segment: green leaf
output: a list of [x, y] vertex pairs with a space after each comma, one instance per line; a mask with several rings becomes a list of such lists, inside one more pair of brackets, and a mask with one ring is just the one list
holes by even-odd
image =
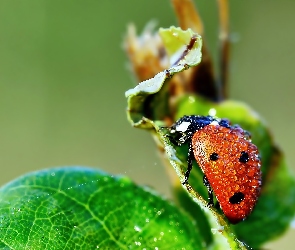
[[161, 37], [167, 52], [170, 58], [171, 65], [186, 65], [190, 67], [195, 66], [201, 62], [201, 55], [202, 41], [200, 36], [192, 31], [191, 29], [183, 30], [181, 28], [172, 26], [168, 29], [160, 28], [159, 30], [159, 34]]
[[138, 187], [125, 177], [114, 177], [97, 170], [78, 167], [54, 169], [31, 173], [13, 181], [0, 189], [0, 249], [136, 249], [204, 249], [205, 247], [194, 222], [168, 202], [146, 187]]

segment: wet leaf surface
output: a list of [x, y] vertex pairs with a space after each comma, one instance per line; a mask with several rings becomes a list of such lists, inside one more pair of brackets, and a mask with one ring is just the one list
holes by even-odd
[[67, 168], [53, 169], [31, 173], [13, 181], [0, 189], [0, 249], [7, 249], [135, 249], [203, 249], [204, 245], [195, 223], [175, 207], [148, 188], [137, 186], [125, 177], [114, 177], [97, 170], [79, 167], [71, 167]]

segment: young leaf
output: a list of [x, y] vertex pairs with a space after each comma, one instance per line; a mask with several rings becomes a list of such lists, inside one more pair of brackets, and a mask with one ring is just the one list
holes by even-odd
[[168, 202], [146, 187], [138, 187], [125, 177], [114, 177], [100, 171], [81, 167], [71, 167], [69, 168], [52, 169], [32, 173], [19, 178], [4, 186], [0, 190], [0, 249], [7, 249], [103, 249], [205, 249], [205, 245], [199, 234], [197, 225], [188, 217]]

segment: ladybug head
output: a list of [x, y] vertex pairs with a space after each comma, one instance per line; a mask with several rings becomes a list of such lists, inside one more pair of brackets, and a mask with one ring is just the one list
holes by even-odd
[[181, 145], [191, 139], [196, 130], [194, 120], [191, 118], [194, 116], [183, 116], [183, 117], [179, 119], [170, 127], [169, 126], [170, 136], [168, 137], [173, 138], [173, 140], [177, 143], [175, 144]]
[[179, 119], [170, 127], [169, 128], [170, 133], [169, 137], [172, 141], [174, 143], [177, 145], [181, 145], [191, 140], [195, 132], [201, 129], [210, 124], [215, 123], [219, 124], [223, 126], [229, 126], [229, 124], [227, 120], [221, 119], [217, 119], [211, 116], [201, 116], [191, 115], [189, 116], [184, 116]]

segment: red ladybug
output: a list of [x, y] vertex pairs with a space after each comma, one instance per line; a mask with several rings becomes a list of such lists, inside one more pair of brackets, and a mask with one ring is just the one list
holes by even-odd
[[254, 207], [260, 194], [261, 186], [261, 171], [260, 169], [261, 163], [257, 147], [250, 141], [248, 133], [238, 126], [231, 126], [228, 120], [214, 118], [210, 116], [185, 116], [181, 118], [169, 128], [170, 132], [169, 137], [172, 142], [178, 145], [188, 142], [188, 160], [187, 158], [188, 167], [185, 176], [185, 180], [183, 184], [187, 183], [192, 167], [192, 161], [194, 157], [204, 174], [204, 185], [208, 188], [209, 200], [208, 205], [213, 205], [213, 199], [212, 190], [213, 190], [223, 212], [230, 222], [234, 224], [243, 220], [250, 214]]

